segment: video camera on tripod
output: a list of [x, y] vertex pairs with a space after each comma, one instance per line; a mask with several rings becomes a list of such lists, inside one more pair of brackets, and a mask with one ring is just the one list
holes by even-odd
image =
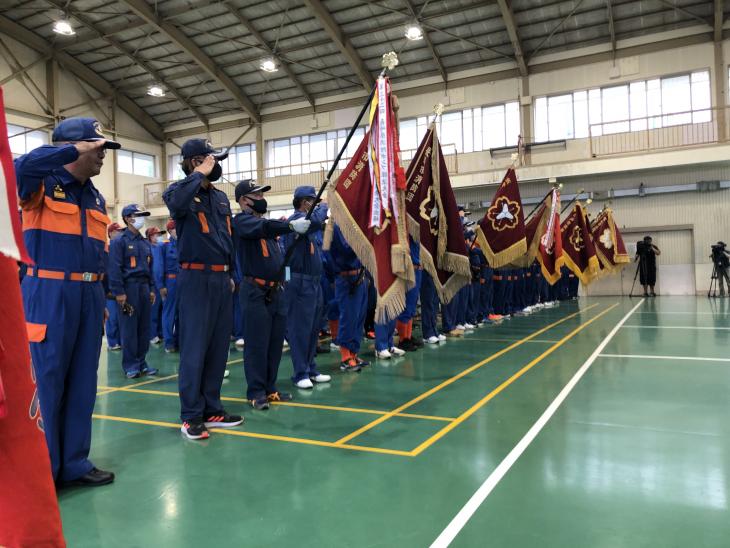
[[711, 277], [710, 286], [708, 293], [708, 297], [717, 297], [717, 288], [719, 280], [720, 297], [724, 297], [726, 294], [724, 285], [726, 284], [730, 290], [730, 279], [728, 275], [728, 267], [730, 267], [730, 255], [727, 250], [724, 242], [720, 241], [711, 245], [711, 253], [710, 257], [713, 264], [713, 269]]

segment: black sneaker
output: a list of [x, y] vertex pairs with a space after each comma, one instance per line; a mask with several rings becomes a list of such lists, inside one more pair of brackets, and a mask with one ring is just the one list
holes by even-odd
[[115, 477], [114, 473], [98, 469], [95, 467], [86, 474], [73, 480], [67, 481], [60, 481], [58, 484], [59, 487], [84, 486], [100, 486], [109, 484], [113, 482]]
[[139, 371], [131, 371], [126, 373], [126, 378], [129, 379], [136, 379], [141, 377], [142, 375], [143, 374]]
[[354, 372], [359, 373], [362, 368], [358, 363], [355, 358], [350, 358], [340, 363], [340, 370], [344, 372]]
[[184, 421], [181, 427], [181, 432], [189, 439], [194, 440], [205, 439], [209, 438], [209, 433], [204, 422], [198, 420]]
[[422, 338], [413, 337], [410, 339], [417, 348], [421, 348], [424, 346], [424, 342]]
[[327, 354], [331, 352], [331, 349], [327, 346], [321, 345], [316, 348], [316, 354]]
[[355, 356], [355, 358], [357, 365], [361, 367], [365, 367], [370, 365], [370, 362], [362, 359], [358, 356]]
[[244, 418], [241, 416], [228, 414], [227, 412], [223, 411], [223, 412], [206, 417], [204, 421], [205, 427], [210, 428], [224, 428], [238, 426], [244, 422]]
[[292, 401], [293, 397], [290, 393], [277, 391], [267, 395], [267, 400], [270, 402], [287, 402]]
[[419, 347], [416, 345], [412, 339], [405, 339], [401, 341], [399, 341], [398, 347], [407, 352], [412, 352], [418, 350]]
[[270, 405], [268, 399], [264, 396], [254, 399], [250, 400], [252, 407], [257, 410], [264, 410], [269, 409]]

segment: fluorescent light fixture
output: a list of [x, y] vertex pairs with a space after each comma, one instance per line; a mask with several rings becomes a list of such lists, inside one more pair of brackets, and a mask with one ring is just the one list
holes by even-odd
[[153, 97], [164, 97], [165, 95], [165, 91], [158, 85], [152, 85], [147, 89], [147, 94]]
[[260, 65], [260, 69], [264, 71], [264, 72], [273, 73], [278, 71], [278, 67], [275, 60], [272, 58], [266, 58], [261, 61]]
[[417, 41], [423, 39], [423, 32], [420, 26], [414, 23], [415, 24], [410, 24], [406, 26], [405, 37], [409, 40], [413, 41]]
[[70, 36], [76, 34], [74, 30], [69, 21], [65, 20], [59, 20], [54, 23], [53, 27], [53, 31], [59, 34], [66, 36]]

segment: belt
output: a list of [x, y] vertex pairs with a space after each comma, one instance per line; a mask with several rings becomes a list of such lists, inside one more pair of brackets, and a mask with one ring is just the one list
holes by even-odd
[[414, 270], [423, 270], [424, 267], [421, 265], [415, 265], [414, 263]]
[[485, 284], [486, 282], [486, 280], [482, 278], [480, 280], [480, 284]]
[[227, 272], [231, 269], [229, 265], [220, 265], [216, 264], [210, 265], [202, 263], [193, 263], [185, 262], [180, 265], [182, 269], [191, 270], [209, 270], [215, 272]]
[[282, 284], [279, 282], [273, 281], [247, 276], [246, 275], [243, 279], [246, 281], [253, 283], [262, 287], [275, 287]]
[[343, 277], [352, 276], [356, 276], [360, 274], [360, 269], [356, 269], [356, 270], [343, 271], [339, 273], [339, 276]]
[[166, 278], [169, 279], [176, 279], [177, 275], [178, 274], [166, 274]]
[[33, 267], [29, 267], [27, 270], [27, 275], [34, 277], [48, 279], [65, 280], [85, 282], [96, 282], [104, 278], [104, 274], [93, 273], [89, 272], [79, 273], [71, 273], [42, 269], [37, 269]]
[[318, 281], [321, 279], [321, 275], [317, 276], [300, 273], [291, 273], [291, 278], [294, 279], [300, 279], [308, 281]]

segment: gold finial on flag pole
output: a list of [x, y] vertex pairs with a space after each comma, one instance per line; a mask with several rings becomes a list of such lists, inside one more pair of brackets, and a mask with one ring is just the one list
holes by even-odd
[[433, 111], [436, 116], [436, 117], [441, 116], [444, 110], [444, 104], [442, 103], [438, 103], [433, 107]]

